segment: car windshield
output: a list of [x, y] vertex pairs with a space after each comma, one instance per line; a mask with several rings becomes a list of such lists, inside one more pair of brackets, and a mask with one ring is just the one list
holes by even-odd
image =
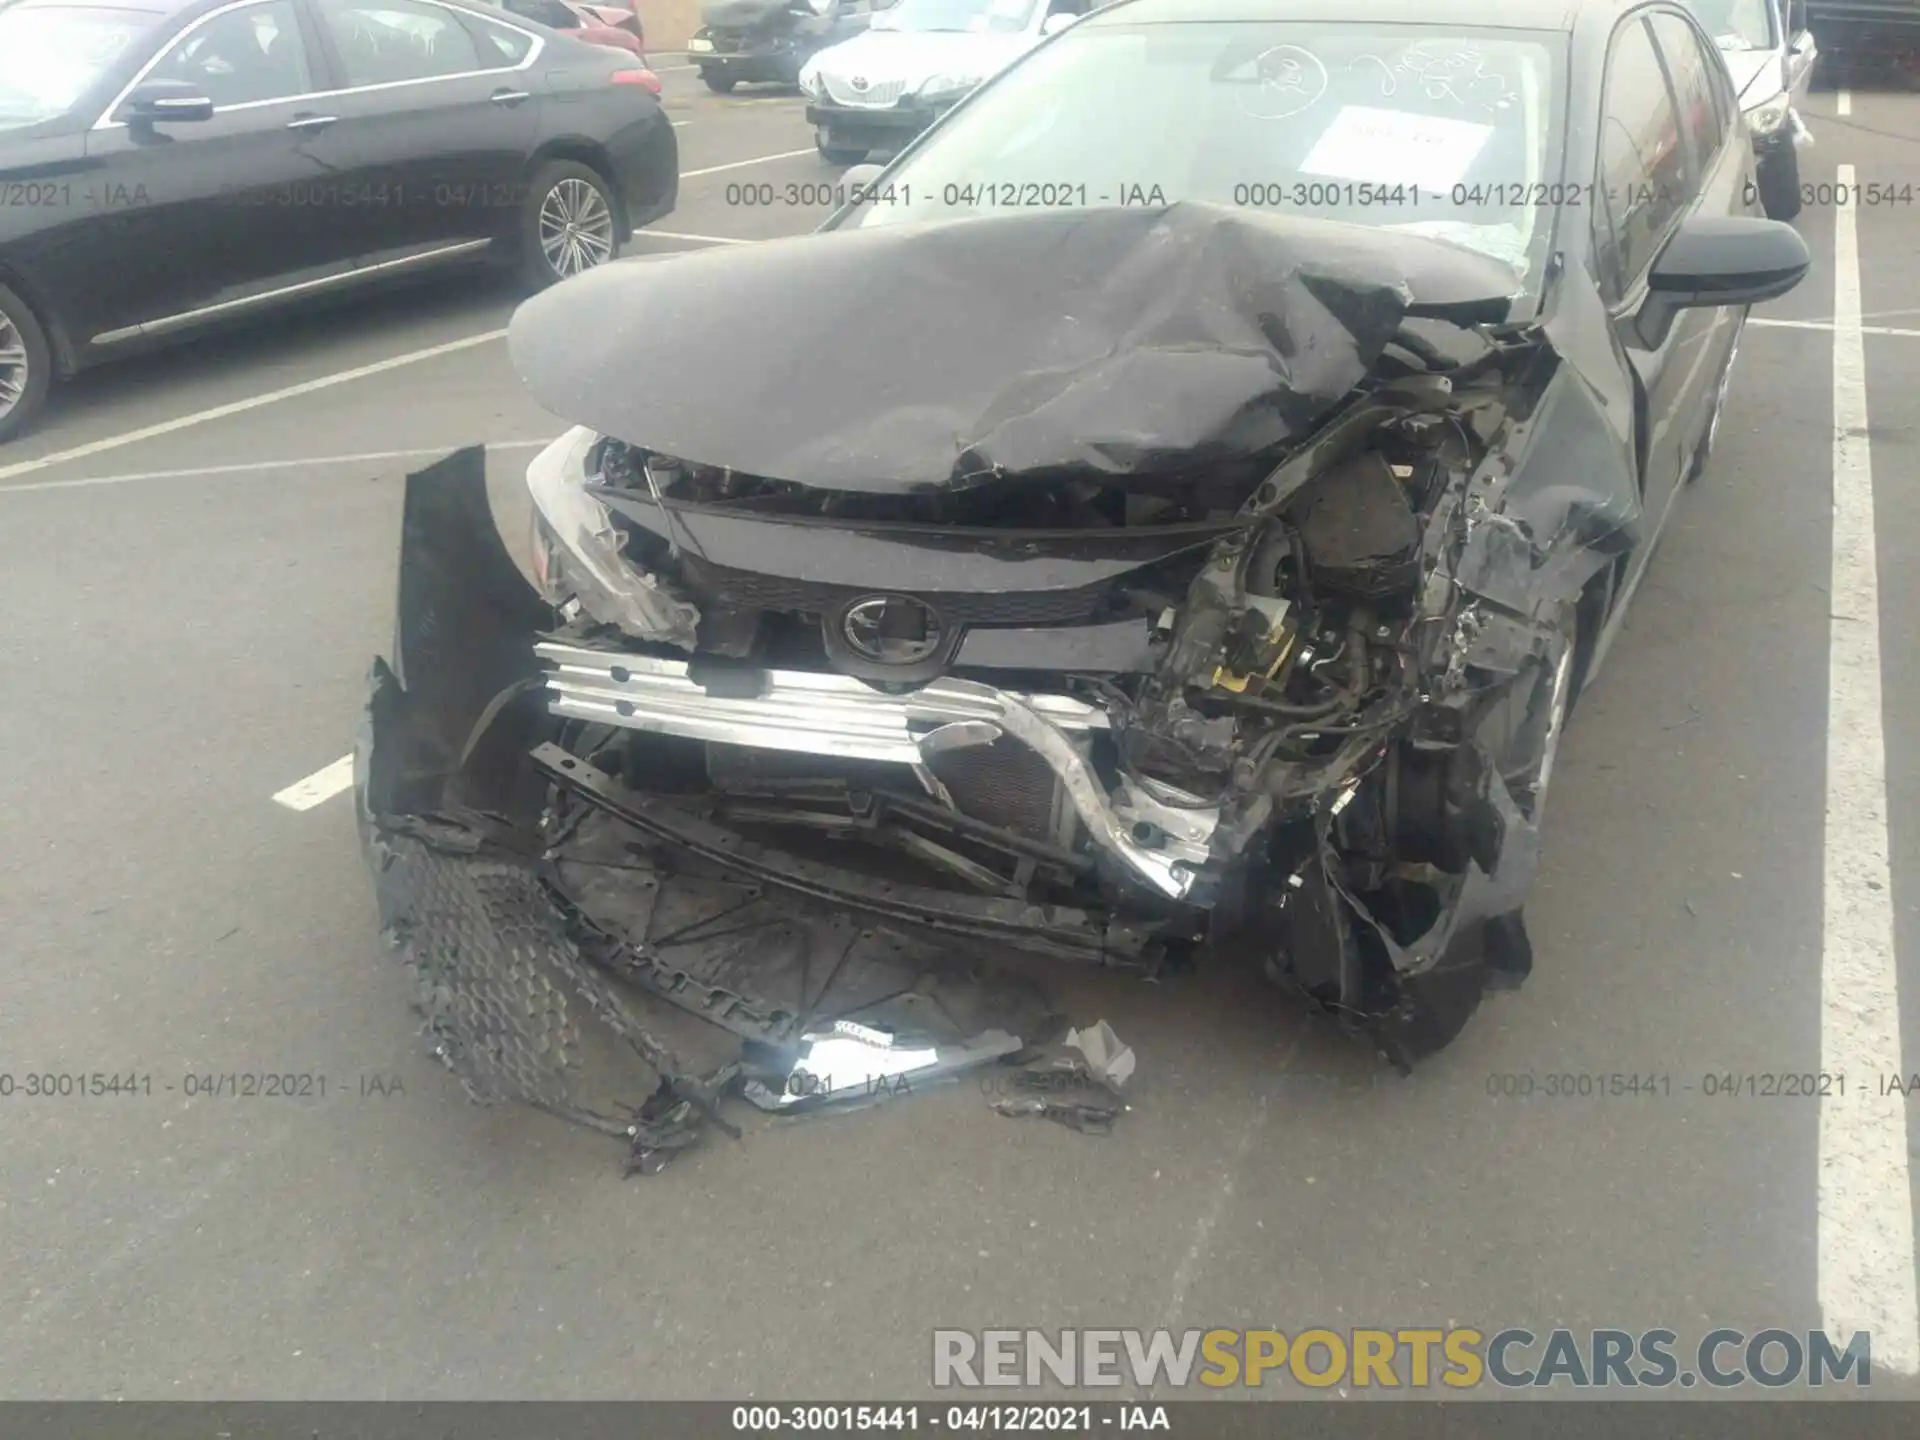
[[894, 8], [876, 15], [872, 22], [872, 29], [927, 33], [1016, 33], [1024, 31], [1039, 0], [901, 0]]
[[1092, 206], [1196, 201], [1415, 231], [1465, 245], [1512, 265], [1522, 283], [1541, 272], [1556, 210], [1543, 202], [1559, 180], [1565, 39], [1557, 34], [1430, 25], [1207, 23], [1139, 26], [1093, 21], [1071, 29], [994, 80], [889, 173], [889, 190], [841, 222], [866, 227], [1041, 205]]
[[34, 6], [0, 7], [0, 128], [32, 124], [64, 114], [136, 40], [155, 24], [158, 17], [150, 11], [106, 8]]
[[1771, 49], [1778, 43], [1775, 33], [1775, 13], [1773, 0], [1685, 0], [1686, 7], [1693, 12], [1709, 35], [1725, 50]]

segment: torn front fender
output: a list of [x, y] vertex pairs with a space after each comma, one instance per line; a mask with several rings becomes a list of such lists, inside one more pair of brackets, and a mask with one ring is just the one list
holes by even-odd
[[993, 974], [976, 953], [902, 934], [773, 888], [741, 883], [728, 865], [705, 864], [687, 843], [655, 844], [645, 829], [582, 802], [580, 781], [595, 770], [589, 742], [564, 793], [533, 760], [594, 727], [552, 715], [535, 647], [551, 636], [555, 613], [537, 597], [506, 551], [488, 499], [484, 451], [462, 450], [407, 478], [394, 651], [376, 662], [355, 753], [356, 807], [384, 933], [408, 969], [428, 1045], [477, 1102], [521, 1102], [629, 1141], [629, 1171], [655, 1172], [712, 1126], [738, 1137], [719, 1107], [744, 1079], [769, 1084], [790, 1073], [802, 1037], [844, 1022], [939, 1048], [961, 1047], [975, 1064], [999, 1055], [980, 1035], [1039, 1038], [1052, 1018], [1038, 991]]

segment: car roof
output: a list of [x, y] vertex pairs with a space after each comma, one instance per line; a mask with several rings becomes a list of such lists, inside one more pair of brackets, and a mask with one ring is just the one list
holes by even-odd
[[1357, 20], [1386, 24], [1463, 24], [1481, 28], [1502, 28], [1571, 33], [1579, 20], [1626, 12], [1645, 0], [1484, 0], [1478, 4], [1440, 4], [1433, 0], [1369, 0], [1361, 5], [1352, 0], [1114, 0], [1090, 13], [1081, 24], [1165, 24], [1188, 22], [1335, 22]]

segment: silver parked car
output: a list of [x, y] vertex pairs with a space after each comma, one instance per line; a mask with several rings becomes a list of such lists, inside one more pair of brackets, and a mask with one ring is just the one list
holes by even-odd
[[1719, 47], [1731, 73], [1756, 151], [1758, 195], [1769, 218], [1791, 220], [1800, 212], [1801, 202], [1797, 148], [1805, 133], [1794, 106], [1805, 94], [1818, 52], [1814, 37], [1808, 26], [1806, 0], [1686, 0]]

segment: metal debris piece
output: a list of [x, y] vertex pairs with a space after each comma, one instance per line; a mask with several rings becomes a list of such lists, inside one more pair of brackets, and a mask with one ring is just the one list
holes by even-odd
[[681, 1150], [689, 1148], [699, 1142], [704, 1116], [692, 1101], [679, 1097], [665, 1081], [638, 1109], [630, 1133], [631, 1141], [624, 1176], [659, 1174]]
[[1084, 1090], [1070, 1095], [1051, 1093], [1002, 1097], [993, 1102], [993, 1108], [1000, 1114], [1014, 1117], [1035, 1116], [1053, 1120], [1082, 1133], [1103, 1135], [1111, 1133], [1113, 1122], [1127, 1107], [1100, 1087], [1090, 1085]]

